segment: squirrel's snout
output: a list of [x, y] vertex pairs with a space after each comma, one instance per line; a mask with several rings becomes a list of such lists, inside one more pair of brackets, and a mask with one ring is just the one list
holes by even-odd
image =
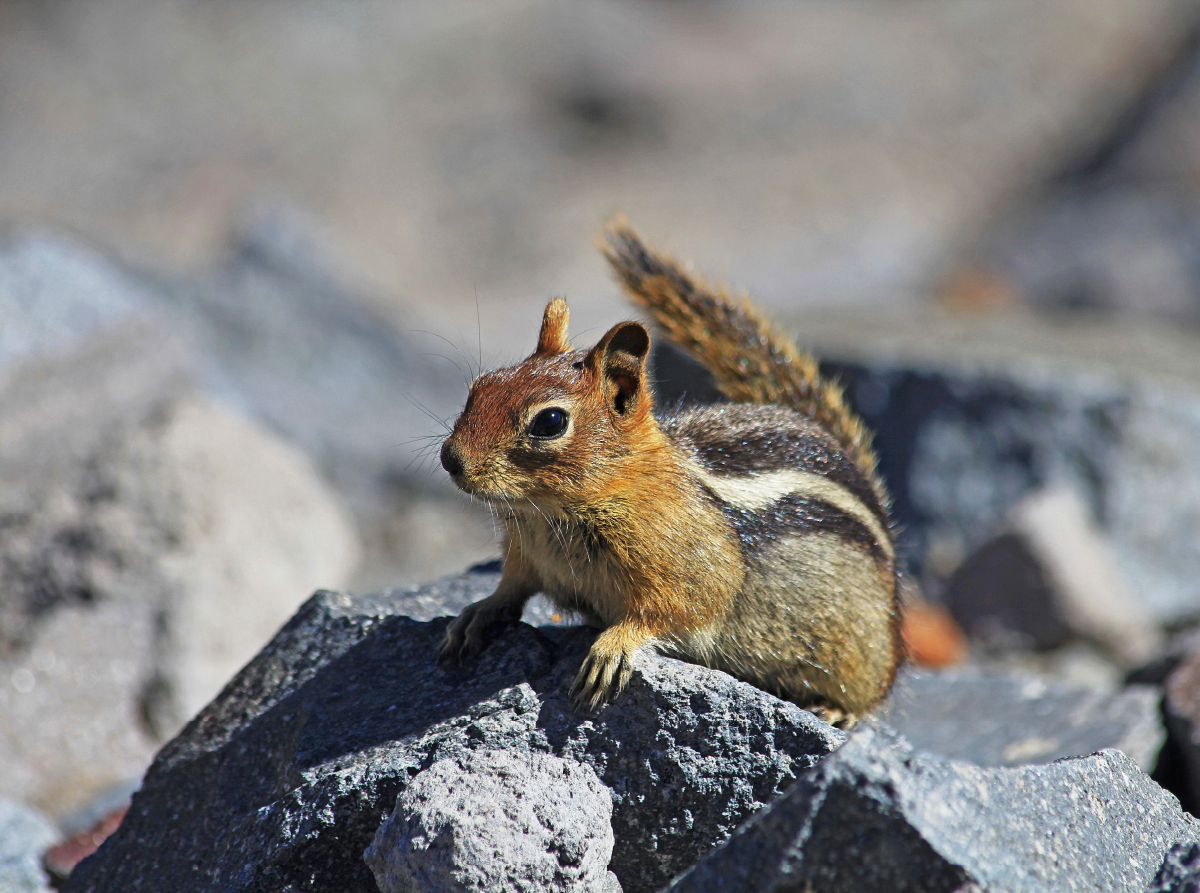
[[457, 479], [461, 476], [464, 470], [464, 465], [460, 454], [457, 448], [448, 439], [443, 445], [440, 452], [440, 460], [443, 467], [450, 475], [452, 478]]

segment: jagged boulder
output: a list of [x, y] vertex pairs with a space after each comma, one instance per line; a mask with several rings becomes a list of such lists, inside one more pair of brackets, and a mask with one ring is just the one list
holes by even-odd
[[498, 575], [481, 571], [435, 589], [368, 596], [319, 593], [186, 729], [160, 752], [120, 829], [71, 874], [66, 893], [142, 890], [235, 891], [335, 890], [351, 893], [378, 889], [363, 855], [400, 795], [430, 766], [476, 753], [546, 754], [589, 767], [611, 794], [614, 849], [609, 867], [627, 893], [657, 889], [728, 837], [736, 826], [779, 794], [844, 740], [843, 734], [797, 708], [718, 672], [651, 655], [640, 658], [633, 681], [619, 699], [594, 716], [572, 714], [566, 693], [595, 633], [589, 630], [507, 624], [473, 667], [443, 670], [434, 663], [447, 621], [420, 622], [403, 615], [414, 602], [490, 594]]
[[1171, 847], [1200, 839], [1200, 822], [1182, 811], [1177, 800], [1144, 775], [1130, 759], [1115, 751], [1022, 768], [986, 768], [916, 753], [904, 739], [883, 728], [865, 728], [807, 774], [786, 795], [738, 830], [733, 837], [668, 888], [673, 893], [738, 890], [828, 893], [873, 890], [921, 893], [984, 890], [1011, 893], [1070, 893], [1099, 890], [1115, 893], [1143, 893], [1159, 872]]

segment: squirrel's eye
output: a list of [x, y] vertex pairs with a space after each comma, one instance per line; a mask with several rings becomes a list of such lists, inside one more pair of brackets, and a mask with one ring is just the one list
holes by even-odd
[[562, 435], [567, 427], [569, 416], [565, 410], [555, 407], [541, 410], [534, 418], [529, 426], [528, 432], [531, 437], [545, 439], [555, 438]]

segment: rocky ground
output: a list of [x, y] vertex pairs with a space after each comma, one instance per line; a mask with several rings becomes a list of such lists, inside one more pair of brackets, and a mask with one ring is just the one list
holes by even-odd
[[[309, 601], [257, 658], [252, 656], [311, 588], [434, 570], [492, 553], [486, 527], [471, 547], [463, 509], [404, 468], [420, 447], [381, 444], [382, 431], [411, 428], [423, 409], [387, 399], [404, 387], [426, 408], [452, 406], [457, 391], [414, 344], [375, 321], [280, 218], [265, 218], [219, 275], [179, 281], [148, 274], [49, 233], [12, 235], [0, 251], [0, 295], [9, 324], [0, 335], [0, 442], [5, 480], [3, 644], [4, 880], [36, 891], [48, 871], [66, 890], [183, 889], [658, 889], [744, 882], [787, 890], [800, 879], [818, 889], [1076, 889], [1185, 890], [1200, 858], [1192, 809], [1200, 800], [1200, 641], [1192, 626], [1200, 605], [1187, 531], [1195, 530], [1200, 339], [1188, 332], [1102, 321], [1067, 329], [1043, 318], [1011, 314], [972, 324], [949, 310], [902, 321], [832, 314], [811, 317], [805, 331], [874, 428], [896, 504], [912, 587], [907, 637], [928, 665], [969, 664], [936, 672], [905, 671], [879, 720], [849, 738], [794, 707], [714, 672], [647, 656], [630, 696], [594, 719], [569, 715], [563, 691], [591, 637], [537, 602], [475, 668], [452, 674], [432, 663], [444, 619], [495, 586], [495, 564], [443, 583], [364, 596], [324, 594]], [[712, 388], [676, 355], [656, 355], [662, 399], [703, 398]], [[429, 551], [393, 549], [419, 506]], [[986, 804], [1034, 798], [1045, 810], [988, 813]], [[1135, 822], [1145, 835], [1136, 854], [1121, 848]], [[166, 742], [130, 804], [128, 794], [160, 743]]]
[[[676, 878], [671, 889], [959, 890], [971, 882], [986, 890], [1144, 890], [1173, 871], [1171, 859], [1200, 843], [1200, 823], [1145, 773], [1158, 763], [1165, 739], [1156, 690], [1137, 685], [1103, 698], [1027, 674], [905, 676], [887, 715], [846, 736], [806, 712], [714, 671], [644, 654], [628, 690], [593, 717], [570, 712], [568, 687], [595, 633], [575, 626], [508, 624], [473, 667], [446, 670], [435, 663], [447, 621], [416, 618], [449, 612], [493, 590], [499, 574], [484, 569], [426, 587], [361, 597], [322, 592], [313, 597], [260, 655], [156, 758], [118, 831], [74, 871], [64, 889], [79, 893], [129, 889], [250, 890], [658, 890]], [[889, 729], [898, 724], [915, 745]]]

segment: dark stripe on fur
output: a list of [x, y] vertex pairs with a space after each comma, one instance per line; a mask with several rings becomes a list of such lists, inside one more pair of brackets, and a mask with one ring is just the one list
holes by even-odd
[[805, 533], [832, 533], [844, 541], [853, 543], [865, 549], [879, 563], [888, 564], [886, 553], [868, 528], [861, 521], [829, 503], [796, 495], [785, 496], [769, 507], [757, 510], [746, 510], [726, 502], [706, 488], [707, 495], [723, 510], [738, 540], [740, 549], [747, 560], [752, 560], [770, 549], [783, 539]]
[[790, 470], [806, 471], [820, 475], [844, 487], [857, 498], [877, 517], [885, 530], [890, 526], [888, 514], [879, 494], [856, 464], [818, 424], [784, 407], [734, 404], [686, 410], [660, 419], [664, 431], [691, 454], [708, 472], [723, 476]]

